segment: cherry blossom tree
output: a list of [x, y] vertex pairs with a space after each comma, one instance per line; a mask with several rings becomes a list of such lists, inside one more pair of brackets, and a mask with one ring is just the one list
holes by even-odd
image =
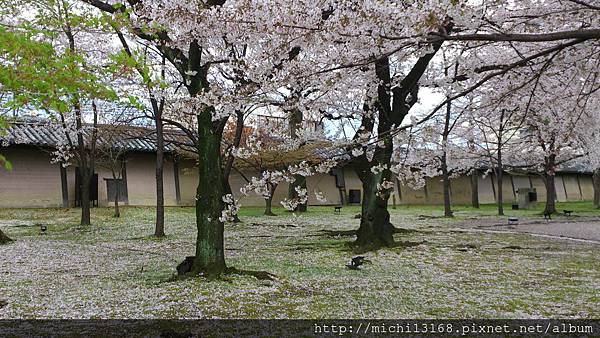
[[123, 49], [124, 52], [113, 57], [117, 65], [125, 76], [133, 81], [133, 84], [126, 87], [128, 91], [134, 87], [139, 94], [139, 101], [144, 114], [135, 118], [147, 118], [153, 121], [155, 129], [156, 161], [156, 171], [155, 175], [156, 185], [156, 212], [154, 236], [159, 238], [165, 236], [164, 182], [163, 178], [164, 164], [164, 149], [165, 145], [164, 130], [165, 124], [163, 118], [167, 97], [172, 94], [172, 89], [166, 81], [167, 73], [166, 60], [164, 56], [158, 57], [156, 52], [144, 45], [133, 44], [139, 49], [134, 48], [122, 32], [118, 21], [114, 21], [110, 18], [105, 18], [114, 30]]

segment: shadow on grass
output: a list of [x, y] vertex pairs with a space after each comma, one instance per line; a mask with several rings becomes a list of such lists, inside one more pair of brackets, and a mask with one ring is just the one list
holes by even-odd
[[277, 281], [277, 276], [267, 271], [251, 270], [247, 270], [239, 269], [232, 267], [227, 267], [225, 272], [219, 275], [195, 275], [190, 273], [186, 273], [182, 275], [179, 275], [175, 273], [171, 275], [171, 277], [161, 282], [162, 283], [168, 283], [175, 282], [197, 278], [201, 278], [210, 281], [217, 281], [232, 282], [226, 278], [233, 275], [244, 276], [250, 276], [260, 280]]
[[[357, 230], [320, 230], [320, 231], [324, 236], [333, 237], [349, 237], [356, 236], [357, 232]], [[420, 231], [413, 229], [402, 228], [398, 228], [396, 227], [393, 233], [396, 234], [401, 233], [399, 234], [416, 233]]]

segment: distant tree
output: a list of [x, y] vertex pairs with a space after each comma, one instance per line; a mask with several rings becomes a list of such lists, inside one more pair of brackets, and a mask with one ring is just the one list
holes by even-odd
[[113, 58], [125, 77], [132, 80], [135, 87], [139, 87], [139, 102], [146, 102], [146, 109], [142, 109], [145, 114], [134, 118], [148, 118], [153, 121], [155, 130], [156, 160], [155, 180], [156, 184], [156, 211], [154, 237], [165, 237], [165, 225], [164, 216], [165, 212], [164, 199], [164, 149], [165, 145], [164, 130], [165, 124], [163, 117], [165, 110], [166, 98], [170, 93], [169, 86], [166, 82], [166, 58], [153, 51], [145, 46], [140, 46], [136, 43], [130, 43], [121, 30], [125, 27], [121, 27], [119, 21], [106, 16], [109, 23], [116, 33], [123, 49], [122, 53], [118, 54]]
[[113, 122], [110, 124], [98, 126], [98, 166], [106, 169], [111, 172], [114, 185], [115, 192], [113, 201], [115, 209], [114, 217], [119, 218], [121, 215], [119, 206], [119, 202], [121, 195], [120, 186], [119, 182], [123, 180], [123, 173], [125, 169], [125, 158], [127, 151], [125, 144], [129, 126]]
[[600, 209], [600, 111], [591, 111], [593, 117], [591, 120], [592, 125], [589, 126], [592, 131], [589, 137], [584, 138], [584, 147], [586, 154], [583, 163], [589, 166], [593, 169], [593, 176], [592, 176], [594, 192], [593, 201], [595, 207]]
[[[286, 129], [279, 125], [261, 126], [251, 134], [244, 138], [242, 145], [236, 150], [236, 168], [249, 169], [260, 173], [258, 178], [253, 177], [245, 188], [246, 191], [252, 190], [265, 198], [265, 210], [264, 215], [275, 216], [272, 210], [272, 201], [276, 190], [282, 182], [294, 183], [299, 175], [306, 181], [306, 172], [300, 169], [296, 174], [288, 168], [300, 168], [307, 163], [313, 163], [321, 161], [314, 154], [319, 148], [327, 145], [319, 142], [305, 144], [301, 147], [290, 147]], [[300, 186], [289, 184], [297, 189], [296, 193], [284, 201], [284, 205], [290, 205], [289, 211], [299, 210], [300, 205], [307, 205], [307, 191]]]
[[[473, 152], [481, 157], [481, 163], [487, 163], [495, 174], [497, 190], [497, 205], [498, 215], [504, 215], [503, 177], [503, 173], [508, 167], [505, 161], [505, 153], [511, 153], [518, 152], [518, 148], [521, 143], [519, 140], [519, 132], [523, 127], [525, 113], [516, 109], [509, 110], [504, 108], [498, 108], [487, 106], [483, 106], [473, 110], [469, 119], [474, 130], [471, 134], [471, 143], [474, 147]], [[510, 163], [515, 164], [516, 158], [510, 158]], [[501, 110], [497, 113], [495, 109]]]

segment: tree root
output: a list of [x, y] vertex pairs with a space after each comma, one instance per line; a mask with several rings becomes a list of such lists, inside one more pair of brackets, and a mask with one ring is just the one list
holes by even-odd
[[223, 275], [239, 275], [252, 276], [260, 280], [264, 280], [275, 281], [276, 276], [275, 275], [265, 271], [242, 270], [230, 267], [226, 267], [222, 272], [214, 273], [209, 273], [205, 275], [201, 273], [198, 274], [193, 271], [193, 265], [195, 256], [187, 256], [184, 261], [180, 263], [177, 267], [177, 274], [171, 278], [171, 281], [179, 280], [199, 276], [205, 277], [209, 279], [215, 279], [223, 277]]

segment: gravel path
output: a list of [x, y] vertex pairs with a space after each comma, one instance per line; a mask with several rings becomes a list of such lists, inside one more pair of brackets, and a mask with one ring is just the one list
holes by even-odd
[[502, 219], [489, 219], [476, 221], [472, 220], [460, 224], [460, 227], [472, 228], [486, 230], [514, 232], [518, 232], [568, 238], [589, 240], [600, 243], [600, 219], [596, 218], [585, 218], [581, 217], [576, 219], [568, 220], [561, 219], [548, 221], [527, 219], [522, 220], [516, 225], [507, 225], [508, 222]]

